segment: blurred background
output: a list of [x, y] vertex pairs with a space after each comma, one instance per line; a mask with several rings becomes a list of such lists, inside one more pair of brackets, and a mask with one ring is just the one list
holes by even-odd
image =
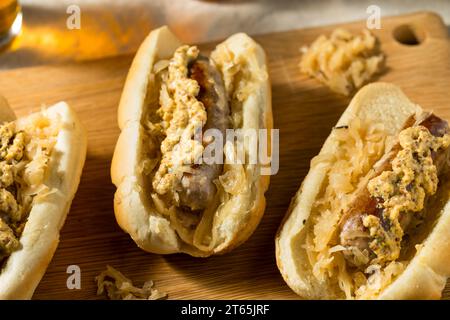
[[[264, 33], [336, 23], [367, 18], [366, 8], [374, 3], [380, 7], [382, 16], [394, 15], [407, 12], [426, 10], [437, 12], [442, 16], [448, 26], [450, 23], [450, 0], [424, 0], [418, 1], [402, 0], [271, 0], [111, 0], [21, 0], [20, 3], [23, 14], [23, 22], [20, 34], [14, 41], [0, 49], [0, 69], [8, 69], [42, 64], [59, 63], [94, 59], [125, 54], [134, 52], [150, 30], [164, 24], [169, 25], [182, 40], [189, 42], [202, 42], [223, 38], [232, 33], [242, 31], [252, 34]], [[80, 28], [71, 29], [67, 28], [67, 20], [73, 11], [67, 12], [70, 5], [78, 5], [81, 15]], [[0, 0], [0, 6], [9, 2], [14, 0]]]

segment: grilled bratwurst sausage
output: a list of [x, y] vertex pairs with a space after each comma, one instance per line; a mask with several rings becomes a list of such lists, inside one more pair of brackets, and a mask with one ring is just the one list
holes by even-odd
[[[189, 77], [198, 82], [200, 89], [197, 99], [204, 104], [207, 114], [207, 120], [203, 128], [203, 133], [209, 129], [217, 129], [224, 138], [226, 129], [230, 127], [230, 110], [226, 97], [224, 84], [221, 75], [213, 63], [207, 57], [200, 56], [189, 65]], [[191, 172], [185, 172], [177, 189], [180, 201], [180, 205], [195, 210], [204, 210], [213, 199], [216, 192], [216, 187], [214, 182], [222, 172], [223, 168], [223, 164], [204, 164], [195, 164], [191, 166]], [[204, 147], [213, 142], [211, 136], [210, 138], [203, 136], [202, 142]]]
[[[374, 258], [374, 254], [369, 247], [372, 240], [368, 228], [364, 226], [363, 219], [367, 216], [375, 216], [380, 219], [380, 225], [387, 233], [391, 227], [391, 222], [383, 214], [384, 209], [382, 205], [383, 199], [371, 197], [366, 184], [360, 191], [346, 213], [343, 216], [340, 222], [341, 227], [339, 236], [340, 244], [347, 248], [351, 247], [359, 249], [362, 252], [369, 252], [370, 256]], [[442, 137], [450, 131], [447, 122], [431, 114], [417, 124], [427, 129], [432, 136], [437, 137]], [[396, 144], [389, 153], [384, 156], [376, 168], [371, 178], [376, 177], [383, 173], [384, 171], [392, 169], [392, 162], [401, 149], [400, 144]], [[445, 169], [449, 147], [436, 151], [430, 150], [433, 163], [436, 167], [437, 175], [439, 177]], [[410, 224], [412, 215], [407, 212], [401, 212], [398, 221], [403, 231], [406, 230]], [[361, 265], [361, 260], [357, 261], [351, 251], [349, 252], [344, 252], [346, 259], [353, 265]], [[410, 127], [411, 120], [405, 126]], [[398, 242], [402, 239], [396, 239]]]

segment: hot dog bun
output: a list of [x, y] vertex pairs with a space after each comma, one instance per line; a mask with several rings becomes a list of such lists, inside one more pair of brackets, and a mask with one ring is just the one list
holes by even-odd
[[[60, 128], [56, 137], [56, 141], [50, 156], [48, 168], [43, 181], [47, 191], [37, 195], [33, 203], [23, 231], [20, 237], [21, 248], [10, 255], [5, 262], [0, 273], [0, 299], [30, 299], [51, 260], [59, 242], [59, 232], [63, 225], [79, 183], [82, 170], [85, 161], [87, 141], [85, 131], [74, 111], [63, 101], [40, 112], [52, 121], [59, 121]], [[5, 106], [1, 106], [1, 114], [7, 114], [1, 122], [13, 120], [10, 112], [5, 111]], [[17, 119], [17, 123], [26, 121], [28, 117], [32, 117], [36, 114]]]
[[[268, 189], [269, 177], [260, 174], [259, 165], [230, 166], [230, 170], [245, 169], [246, 174], [241, 177], [245, 191], [234, 194], [220, 194], [222, 204], [219, 209], [206, 208], [202, 215], [201, 222], [192, 230], [185, 230], [177, 220], [160, 211], [163, 204], [155, 203], [149, 181], [153, 173], [145, 176], [142, 169], [142, 165], [146, 158], [144, 154], [150, 143], [144, 128], [148, 112], [158, 107], [158, 96], [160, 88], [155, 82], [153, 67], [158, 61], [170, 59], [182, 44], [166, 26], [151, 32], [141, 45], [134, 59], [125, 84], [118, 110], [118, 122], [121, 132], [116, 145], [111, 167], [112, 181], [117, 188], [114, 200], [114, 207], [116, 219], [121, 228], [128, 233], [140, 248], [149, 252], [164, 254], [183, 252], [195, 256], [207, 256], [228, 251], [245, 241], [252, 233], [258, 224], [263, 214], [265, 206], [264, 192]], [[241, 81], [243, 87], [251, 88], [243, 99], [234, 102], [232, 109], [242, 108], [242, 128], [272, 129], [271, 96], [270, 86], [266, 66], [266, 58], [262, 48], [245, 34], [235, 34], [218, 46], [211, 56], [215, 55], [215, 62], [225, 68], [234, 66], [242, 74], [247, 74]], [[227, 92], [228, 96], [233, 96], [233, 92]], [[159, 151], [159, 146], [153, 146], [155, 150]]]
[[[331, 273], [333, 276], [316, 277], [321, 272], [314, 268], [310, 254], [311, 244], [308, 239], [311, 230], [317, 230], [318, 212], [313, 209], [322, 192], [330, 185], [328, 173], [337, 164], [337, 160], [329, 155], [339, 154], [341, 146], [337, 137], [336, 129], [346, 127], [355, 119], [359, 119], [364, 132], [372, 124], [380, 124], [384, 127], [383, 132], [386, 143], [385, 149], [389, 150], [389, 141], [397, 136], [406, 120], [412, 115], [423, 112], [419, 106], [411, 102], [399, 88], [394, 85], [385, 83], [375, 83], [366, 86], [357, 93], [339, 120], [335, 128], [325, 142], [318, 156], [312, 161], [310, 170], [292, 201], [287, 214], [282, 223], [275, 239], [277, 265], [286, 283], [301, 297], [309, 299], [339, 299], [349, 297], [344, 294], [345, 282], [350, 280], [338, 272]], [[350, 298], [376, 299], [432, 299], [439, 298], [450, 273], [450, 206], [448, 202], [448, 192], [443, 192], [442, 201], [446, 203], [421, 233], [422, 239], [416, 248], [411, 248], [412, 255], [403, 262], [405, 267], [392, 278], [385, 278], [379, 288], [372, 292], [361, 290], [358, 295], [351, 294]], [[363, 163], [370, 157], [363, 140], [358, 149], [364, 151], [360, 158], [350, 158], [348, 166], [356, 170], [360, 168], [359, 163]], [[371, 169], [370, 165], [361, 173], [360, 178]], [[343, 262], [335, 256], [336, 266]], [[333, 216], [329, 215], [327, 220], [333, 220]], [[351, 278], [351, 273], [345, 275]], [[344, 196], [342, 192], [337, 194]]]

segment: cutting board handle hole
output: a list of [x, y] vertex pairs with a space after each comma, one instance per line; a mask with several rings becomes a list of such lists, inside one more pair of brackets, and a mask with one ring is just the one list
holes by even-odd
[[425, 32], [420, 31], [419, 29], [411, 25], [401, 25], [395, 28], [393, 32], [393, 36], [396, 41], [402, 44], [411, 46], [420, 45], [425, 39]]

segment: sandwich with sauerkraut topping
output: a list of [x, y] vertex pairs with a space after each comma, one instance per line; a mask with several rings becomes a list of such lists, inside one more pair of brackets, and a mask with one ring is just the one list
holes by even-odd
[[450, 189], [449, 162], [450, 130], [447, 121], [411, 102], [397, 86], [384, 83], [376, 83], [365, 86], [357, 93], [324, 144], [319, 154], [311, 162], [311, 167], [291, 205], [276, 237], [277, 264], [287, 284], [301, 297], [312, 299], [439, 299], [450, 272]]
[[[150, 252], [165, 254], [183, 252], [195, 256], [207, 256], [226, 252], [242, 243], [252, 234], [262, 217], [265, 206], [264, 194], [268, 187], [269, 176], [262, 174], [263, 163], [246, 161], [256, 153], [247, 143], [243, 144], [244, 162], [234, 161], [238, 152], [233, 143], [228, 143], [226, 136], [228, 131], [249, 130], [256, 132], [263, 128], [269, 136], [272, 127], [271, 94], [264, 50], [246, 34], [236, 34], [219, 44], [208, 57], [195, 46], [183, 44], [166, 26], [151, 32], [141, 45], [131, 66], [122, 95], [118, 111], [118, 120], [121, 133], [117, 142], [111, 168], [112, 181], [117, 188], [114, 200], [115, 216], [120, 227], [129, 234], [139, 247]], [[212, 154], [214, 159], [222, 157], [223, 161], [203, 161], [206, 153]], [[223, 151], [210, 151], [219, 144]]]
[[38, 112], [16, 119], [14, 113], [2, 99], [0, 104], [0, 299], [29, 299], [40, 281], [57, 247], [59, 240], [59, 232], [63, 224], [78, 186], [86, 154], [86, 136], [85, 131], [75, 113], [66, 103], [62, 102]]

